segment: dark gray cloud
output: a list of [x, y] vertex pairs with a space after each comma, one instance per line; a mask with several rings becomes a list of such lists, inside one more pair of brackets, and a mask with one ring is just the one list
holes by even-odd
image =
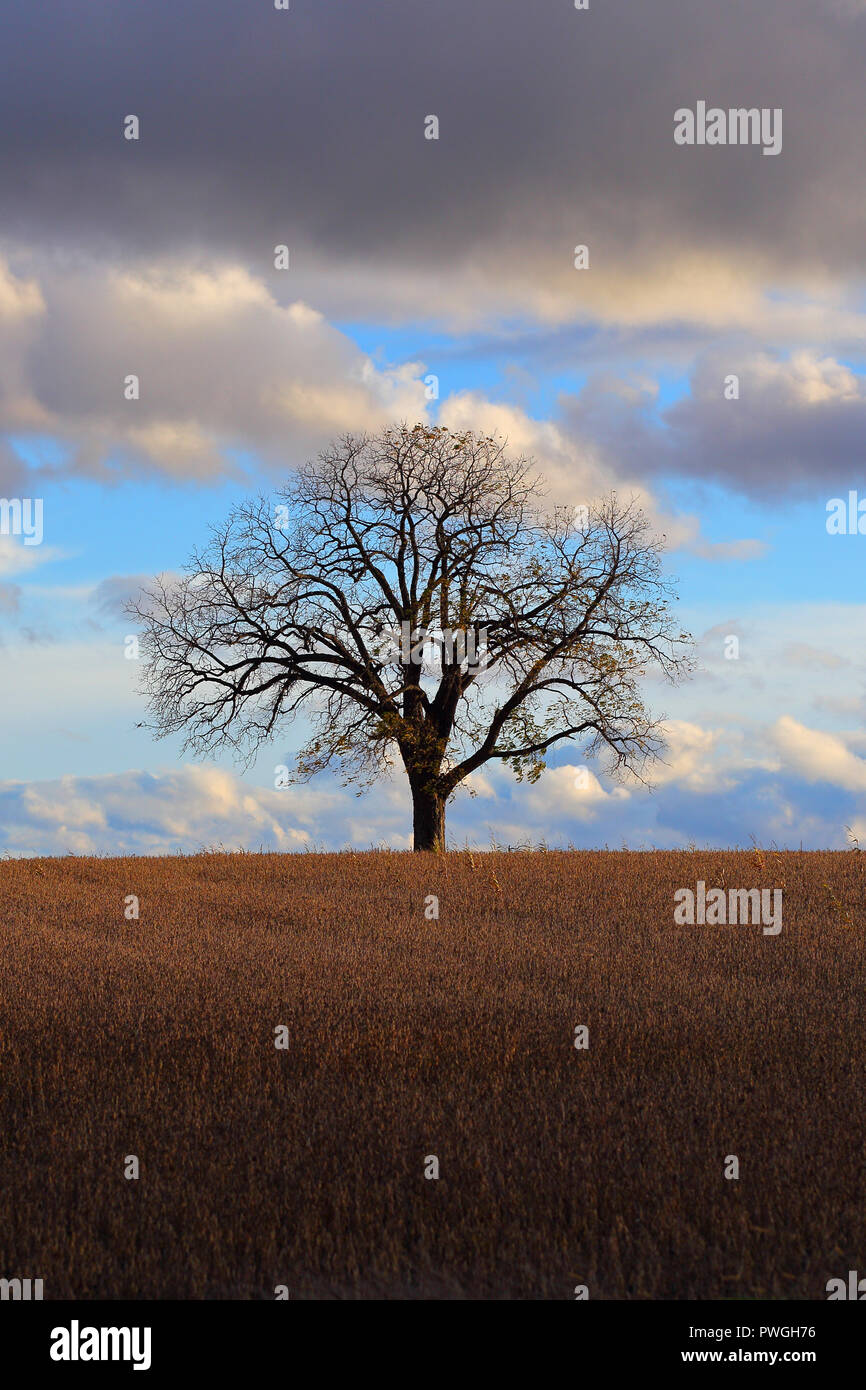
[[[580, 394], [561, 396], [562, 427], [568, 435], [593, 442], [603, 458], [629, 458], [638, 476], [673, 475], [722, 482], [740, 492], [758, 497], [805, 494], [816, 486], [839, 488], [863, 486], [863, 441], [866, 436], [866, 379], [832, 357], [803, 349], [786, 356], [745, 350], [719, 351], [703, 356], [697, 363], [685, 395], [668, 408], [659, 410], [652, 381], [634, 385], [611, 376], [594, 376]], [[726, 383], [736, 376], [739, 396], [726, 398]]]
[[[832, 487], [855, 486], [863, 478], [863, 441], [866, 436], [866, 381], [833, 359], [802, 352], [785, 361], [762, 354], [731, 363], [730, 357], [702, 361], [693, 379], [690, 395], [666, 412], [666, 465], [679, 473], [721, 479], [757, 496], [802, 491], [819, 483]], [[739, 377], [739, 399], [725, 399], [722, 385], [730, 371]]]
[[[330, 326], [276, 312], [261, 281], [286, 305], [300, 296], [329, 315], [427, 318], [468, 308], [499, 320], [523, 306], [512, 359], [541, 365], [602, 363], [618, 371], [623, 354], [697, 362], [690, 395], [659, 419], [650, 379], [624, 388], [611, 372], [562, 405], [562, 426], [613, 471], [645, 478], [668, 472], [718, 478], [753, 492], [849, 478], [866, 422], [866, 395], [773, 368], [774, 354], [799, 345], [839, 357], [866, 332], [850, 287], [863, 270], [861, 133], [866, 127], [866, 7], [813, 0], [733, 0], [698, 6], [691, 0], [595, 0], [585, 13], [563, 0], [441, 0], [435, 5], [294, 0], [288, 13], [235, 0], [95, 0], [86, 6], [55, 0], [8, 15], [0, 68], [0, 240], [13, 254], [13, 271], [0, 285], [2, 422], [6, 430], [40, 427], [77, 440], [77, 465], [98, 475], [110, 447], [138, 466], [206, 480], [222, 472], [224, 443], [290, 441], [300, 455], [348, 424], [424, 413], [411, 373], [375, 376]], [[783, 109], [783, 152], [769, 159], [757, 148], [682, 148], [673, 144], [674, 110], [698, 102]], [[134, 413], [117, 391], [121, 358], [146, 386]], [[24, 486], [13, 455], [0, 456], [0, 492]], [[719, 376], [741, 373], [741, 400], [723, 401]], [[283, 241], [293, 249], [290, 273], [273, 270], [272, 248]], [[570, 257], [578, 240], [591, 247], [591, 270], [575, 272]], [[124, 141], [121, 122], [129, 112], [141, 117], [141, 141]], [[804, 287], [804, 296], [766, 297], [776, 281]], [[423, 139], [427, 114], [440, 117], [440, 140]], [[496, 332], [475, 351], [510, 350]], [[173, 257], [183, 294], [169, 295]]]
[[[326, 263], [447, 271], [467, 262], [482, 277], [540, 277], [578, 240], [592, 245], [594, 276], [623, 259], [665, 260], [674, 280], [683, 247], [787, 272], [845, 274], [862, 269], [862, 133], [866, 126], [866, 14], [814, 0], [739, 0], [699, 5], [692, 0], [594, 0], [588, 12], [575, 11], [568, 0], [438, 0], [437, 4], [294, 0], [288, 13], [235, 0], [90, 0], [56, 0], [6, 11], [0, 71], [0, 178], [5, 195], [1, 231], [9, 238], [122, 254], [190, 250], [235, 254], [253, 269], [268, 270], [272, 245], [283, 240]], [[783, 107], [785, 147], [775, 159], [754, 148], [677, 148], [673, 142], [673, 111], [702, 99], [721, 106]], [[140, 142], [124, 142], [121, 120], [130, 112], [141, 118]], [[423, 140], [423, 119], [434, 112], [442, 122], [439, 142]]]
[[97, 584], [91, 595], [91, 601], [100, 614], [111, 619], [120, 619], [126, 617], [126, 606], [130, 601], [138, 596], [143, 588], [151, 583], [152, 576], [145, 574], [123, 575], [116, 574], [107, 577]]

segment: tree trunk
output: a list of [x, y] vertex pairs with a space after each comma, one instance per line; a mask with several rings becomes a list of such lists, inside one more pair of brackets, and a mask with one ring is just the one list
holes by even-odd
[[414, 851], [443, 851], [445, 847], [445, 800], [442, 796], [417, 787], [413, 792], [413, 815]]

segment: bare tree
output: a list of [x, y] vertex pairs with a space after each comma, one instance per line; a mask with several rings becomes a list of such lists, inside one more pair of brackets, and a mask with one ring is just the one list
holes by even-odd
[[664, 744], [638, 693], [637, 680], [652, 666], [674, 681], [692, 665], [688, 635], [676, 630], [669, 607], [673, 594], [661, 571], [661, 548], [638, 505], [611, 497], [574, 524], [571, 514], [541, 511], [541, 483], [525, 458], [510, 458], [496, 438], [419, 426], [390, 428], [377, 436], [345, 437], [299, 471], [274, 506], [261, 499], [239, 506], [202, 551], [194, 553], [180, 581], [161, 578], [130, 609], [142, 625], [151, 726], [159, 736], [183, 731], [186, 749], [202, 756], [228, 745], [247, 760], [301, 709], [312, 719], [313, 736], [297, 758], [294, 780], [304, 780], [337, 761], [348, 779], [368, 783], [400, 755], [412, 791], [415, 850], [445, 848], [445, 806], [457, 787], [491, 759], [509, 764], [519, 778], [538, 779], [548, 750], [566, 739], [585, 741], [588, 755], [607, 749], [612, 767], [636, 772]]

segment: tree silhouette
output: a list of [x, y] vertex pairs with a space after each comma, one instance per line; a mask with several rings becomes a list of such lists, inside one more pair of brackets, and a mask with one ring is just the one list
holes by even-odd
[[661, 573], [661, 548], [639, 506], [610, 497], [574, 521], [571, 512], [542, 510], [541, 483], [526, 459], [509, 457], [502, 442], [490, 436], [405, 424], [372, 436], [345, 436], [301, 469], [272, 506], [263, 498], [242, 504], [189, 561], [180, 580], [161, 577], [130, 608], [141, 624], [151, 727], [158, 736], [183, 732], [185, 748], [201, 756], [227, 746], [247, 760], [301, 710], [309, 717], [314, 733], [297, 758], [293, 777], [304, 781], [330, 764], [341, 763], [346, 779], [366, 785], [400, 757], [412, 791], [415, 850], [444, 849], [446, 804], [459, 785], [491, 760], [507, 763], [519, 778], [538, 779], [548, 750], [567, 739], [583, 740], [588, 755], [606, 749], [612, 768], [636, 772], [663, 748], [658, 721], [652, 721], [638, 693], [638, 679], [652, 666], [674, 681], [692, 666], [688, 635], [677, 631], [671, 616], [672, 589]]

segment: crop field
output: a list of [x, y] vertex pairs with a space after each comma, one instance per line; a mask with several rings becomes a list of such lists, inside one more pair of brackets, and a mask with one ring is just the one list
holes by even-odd
[[[7, 860], [0, 865], [0, 1089], [0, 1275], [44, 1279], [45, 1298], [272, 1299], [281, 1285], [292, 1299], [572, 1299], [582, 1285], [591, 1299], [825, 1299], [826, 1280], [866, 1266], [863, 1204], [866, 1108], [865, 855], [755, 851], [238, 854], [167, 858]], [[674, 892], [695, 885], [783, 890], [783, 929], [675, 923]]]

